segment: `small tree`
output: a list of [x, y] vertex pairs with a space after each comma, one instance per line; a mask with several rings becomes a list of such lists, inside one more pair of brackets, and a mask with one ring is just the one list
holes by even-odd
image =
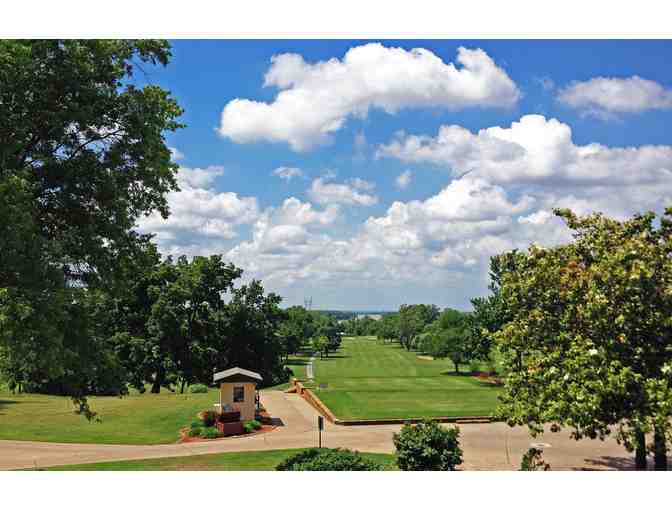
[[319, 336], [314, 338], [312, 342], [312, 346], [315, 351], [320, 353], [320, 357], [322, 358], [326, 355], [328, 358], [329, 346], [329, 339], [325, 336]]
[[521, 462], [521, 471], [550, 471], [552, 466], [543, 460], [542, 455], [542, 450], [535, 448], [530, 448], [523, 456]]
[[445, 428], [432, 421], [426, 421], [416, 425], [404, 425], [399, 434], [394, 434], [393, 439], [397, 453], [397, 464], [400, 469], [406, 471], [453, 471], [457, 465], [462, 464], [462, 451], [459, 445], [459, 427]]

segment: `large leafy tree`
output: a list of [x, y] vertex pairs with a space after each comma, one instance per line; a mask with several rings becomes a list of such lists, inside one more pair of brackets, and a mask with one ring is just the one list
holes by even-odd
[[670, 415], [672, 411], [672, 227], [672, 212], [670, 208], [657, 226], [654, 213], [636, 216], [628, 221], [616, 221], [598, 214], [580, 218], [567, 210], [556, 211], [575, 233], [575, 242], [549, 249], [532, 246], [527, 254], [516, 254], [516, 263], [502, 277], [501, 297], [511, 319], [495, 336], [508, 370], [500, 413], [511, 424], [527, 424], [533, 434], [541, 431], [544, 423], [551, 423], [555, 430], [563, 426], [571, 427], [573, 437], [604, 438], [616, 426], [617, 437], [629, 449], [636, 448], [637, 467], [646, 467], [645, 432], [652, 432], [656, 469], [666, 469], [666, 444], [670, 436]]
[[425, 328], [437, 318], [439, 314], [439, 309], [434, 305], [417, 304], [413, 305], [407, 305], [405, 304], [400, 307], [398, 315], [398, 340], [408, 351], [415, 347], [419, 336]]
[[436, 358], [450, 358], [455, 367], [455, 371], [459, 374], [460, 366], [469, 363], [474, 356], [471, 347], [471, 338], [469, 329], [467, 324], [468, 314], [447, 307], [434, 322], [427, 327], [422, 339], [421, 344], [422, 350]]
[[[0, 40], [0, 211], [0, 343], [4, 358], [31, 366], [31, 372], [58, 379], [90, 362], [84, 354], [96, 352], [88, 344], [89, 336], [71, 329], [77, 325], [68, 309], [82, 286], [91, 289], [113, 287], [119, 259], [132, 257], [140, 237], [132, 230], [139, 216], [156, 211], [168, 215], [165, 193], [176, 189], [175, 170], [163, 135], [179, 128], [180, 108], [168, 92], [155, 85], [135, 86], [133, 77], [142, 66], [166, 65], [171, 55], [167, 41], [77, 40]], [[84, 387], [74, 392], [74, 397], [83, 396]]]
[[293, 306], [286, 309], [286, 314], [279, 327], [278, 334], [283, 343], [283, 350], [286, 357], [299, 351], [303, 345], [311, 339], [315, 330], [315, 318], [312, 313], [301, 306]]

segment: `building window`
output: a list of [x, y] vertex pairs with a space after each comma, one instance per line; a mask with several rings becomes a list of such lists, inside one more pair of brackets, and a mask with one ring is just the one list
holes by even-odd
[[244, 387], [242, 386], [235, 386], [233, 389], [233, 402], [236, 403], [240, 402], [244, 402]]

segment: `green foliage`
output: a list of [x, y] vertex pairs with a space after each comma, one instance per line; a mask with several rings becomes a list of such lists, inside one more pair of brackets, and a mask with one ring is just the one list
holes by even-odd
[[542, 457], [543, 451], [539, 449], [535, 448], [530, 448], [523, 456], [521, 460], [521, 471], [551, 471], [551, 465], [544, 461]]
[[310, 312], [301, 306], [292, 306], [285, 310], [286, 315], [284, 317], [278, 328], [278, 336], [282, 339], [283, 345], [283, 350], [286, 357], [299, 351], [304, 344], [312, 337], [315, 331], [316, 325], [315, 315]]
[[315, 351], [320, 353], [320, 357], [323, 357], [325, 354], [328, 358], [329, 348], [329, 339], [323, 335], [313, 338], [312, 343], [312, 349]]
[[417, 342], [419, 336], [426, 327], [438, 318], [439, 314], [438, 308], [434, 305], [417, 304], [419, 305], [401, 305], [398, 316], [398, 326], [397, 333], [399, 341], [407, 350], [418, 347]]
[[434, 322], [425, 329], [426, 333], [420, 337], [419, 345], [420, 349], [437, 359], [450, 358], [454, 365], [455, 371], [459, 373], [459, 366], [469, 362], [473, 357], [471, 338], [467, 322], [468, 314], [452, 309], [445, 309]]
[[289, 457], [276, 466], [276, 470], [281, 471], [375, 471], [382, 470], [382, 465], [372, 460], [365, 458], [358, 452], [345, 449], [325, 449], [312, 448]]
[[253, 430], [258, 430], [262, 428], [262, 424], [258, 421], [256, 420], [251, 420], [245, 423], [245, 426], [249, 425], [252, 429]]
[[[502, 275], [500, 295], [510, 320], [494, 335], [508, 373], [499, 413], [510, 425], [527, 425], [533, 434], [541, 432], [544, 423], [572, 427], [572, 437], [605, 438], [616, 425], [618, 438], [627, 448], [642, 447], [643, 433], [654, 429], [663, 437], [670, 434], [669, 416], [672, 412], [672, 269], [672, 210], [668, 210], [656, 227], [655, 215], [651, 213], [620, 222], [598, 214], [581, 218], [566, 210], [556, 211], [574, 232], [574, 243], [547, 249], [532, 246], [527, 253], [512, 254], [515, 261]], [[659, 463], [663, 464], [664, 441], [658, 441]]]
[[253, 426], [250, 422], [248, 422], [243, 425], [244, 434], [245, 433], [247, 434], [252, 432], [255, 430]]
[[208, 391], [208, 387], [204, 384], [194, 384], [189, 387], [189, 392], [192, 393], [207, 393]]
[[114, 294], [120, 287], [118, 269], [121, 261], [134, 259], [136, 248], [148, 240], [133, 231], [138, 218], [155, 211], [167, 216], [166, 193], [177, 189], [175, 174], [178, 166], [172, 163], [164, 135], [181, 127], [177, 120], [182, 111], [170, 94], [154, 84], [138, 88], [130, 79], [139, 65], [166, 65], [171, 57], [168, 42], [152, 40], [0, 40], [0, 259], [0, 348], [3, 360], [2, 370], [15, 386], [48, 383], [75, 397], [80, 411], [89, 414], [84, 395], [93, 391], [114, 393], [124, 388], [124, 373], [113, 362], [105, 328], [107, 318], [98, 323], [88, 307], [99, 306], [88, 302], [86, 315], [72, 303], [101, 298], [99, 293]]
[[202, 427], [200, 426], [195, 426], [192, 422], [192, 426], [190, 428], [188, 433], [189, 437], [198, 437], [202, 435], [203, 431]]
[[203, 420], [199, 419], [192, 421], [190, 425], [190, 428], [201, 428], [205, 426]]
[[206, 427], [201, 430], [201, 437], [207, 439], [215, 439], [221, 437], [221, 434], [216, 427]]
[[459, 446], [459, 427], [445, 428], [434, 422], [426, 421], [416, 425], [404, 425], [399, 433], [394, 434], [393, 439], [397, 453], [397, 464], [400, 469], [406, 471], [451, 471], [462, 462], [462, 451]]

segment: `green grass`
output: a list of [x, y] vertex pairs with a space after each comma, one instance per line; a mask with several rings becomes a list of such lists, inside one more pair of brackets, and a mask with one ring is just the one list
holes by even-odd
[[[274, 470], [277, 465], [286, 458], [302, 450], [303, 449], [285, 449], [256, 452], [244, 452], [198, 455], [194, 456], [136, 460], [74, 465], [45, 468], [50, 471], [173, 471], [181, 470], [198, 471], [204, 470], [225, 471], [265, 471]], [[396, 470], [394, 455], [386, 454], [364, 453], [362, 455], [384, 465], [386, 470]]]
[[136, 392], [122, 398], [114, 397], [90, 397], [91, 407], [100, 414], [101, 422], [89, 422], [82, 416], [74, 414], [71, 400], [66, 397], [38, 394], [13, 394], [0, 386], [0, 439], [60, 442], [126, 444], [150, 444], [173, 443], [179, 439], [178, 430], [192, 421], [198, 411], [210, 408], [218, 399], [217, 389], [211, 389], [206, 394], [175, 394], [163, 389], [159, 395], [147, 393], [141, 395]]
[[[467, 375], [453, 375], [454, 367], [449, 360], [419, 360], [416, 352], [408, 352], [397, 344], [385, 344], [370, 337], [350, 337], [344, 339], [340, 350], [328, 358], [315, 360], [316, 393], [339, 419], [374, 419], [451, 417], [491, 415], [495, 410], [499, 389]], [[327, 389], [319, 389], [319, 384], [327, 384]]]

